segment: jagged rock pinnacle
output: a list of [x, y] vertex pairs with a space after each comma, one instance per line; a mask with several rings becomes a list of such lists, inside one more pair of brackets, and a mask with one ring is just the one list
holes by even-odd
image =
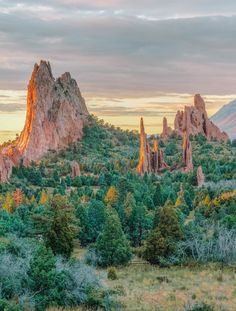
[[27, 111], [24, 129], [18, 139], [11, 145], [2, 150], [3, 155], [9, 157], [15, 165], [19, 165], [21, 159], [26, 166], [32, 161], [36, 161], [42, 158], [44, 154], [50, 150], [58, 150], [66, 147], [70, 144], [82, 138], [83, 132], [83, 128], [87, 121], [89, 114], [86, 105], [75, 80], [71, 78], [70, 73], [66, 72], [59, 78], [55, 80], [52, 74], [50, 63], [45, 61], [40, 61], [40, 65], [35, 63], [31, 78], [28, 84], [27, 105]]

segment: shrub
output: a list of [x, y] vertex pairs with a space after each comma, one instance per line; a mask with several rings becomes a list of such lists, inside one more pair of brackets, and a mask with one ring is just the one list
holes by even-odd
[[214, 311], [214, 307], [211, 306], [207, 304], [203, 303], [198, 303], [190, 306], [186, 306], [184, 309], [184, 311]]
[[112, 267], [108, 269], [107, 278], [111, 280], [115, 280], [118, 279], [117, 272], [117, 270], [113, 267]]

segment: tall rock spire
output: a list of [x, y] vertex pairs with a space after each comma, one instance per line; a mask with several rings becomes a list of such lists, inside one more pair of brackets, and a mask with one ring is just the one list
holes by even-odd
[[159, 148], [158, 145], [158, 141], [154, 140], [153, 148], [151, 150], [144, 127], [143, 118], [141, 118], [140, 121], [140, 157], [138, 167], [137, 165], [137, 170], [140, 175], [144, 175], [144, 173], [152, 173], [156, 174], [168, 167], [164, 160], [164, 150]]
[[197, 179], [198, 187], [204, 186], [203, 185], [205, 181], [205, 177], [202, 169], [202, 166], [199, 166], [197, 169]]
[[184, 169], [186, 172], [190, 172], [193, 171], [192, 153], [192, 149], [188, 131], [185, 131], [183, 137], [183, 162], [185, 166]]
[[141, 116], [140, 123], [140, 156], [139, 163], [137, 169], [138, 173], [141, 175], [142, 175], [146, 172], [150, 172], [151, 168], [150, 155], [150, 148], [149, 144], [147, 140], [147, 136], [145, 132], [143, 119]]
[[14, 142], [1, 150], [0, 166], [1, 180], [7, 180], [11, 172], [11, 166], [18, 166], [22, 160], [24, 165], [28, 165], [32, 161], [40, 160], [49, 150], [59, 150], [64, 148], [82, 138], [84, 125], [87, 123], [89, 114], [87, 108], [76, 81], [70, 77], [70, 73], [67, 72], [57, 79], [53, 78], [50, 63], [42, 60], [39, 65], [35, 63], [31, 78], [28, 84], [27, 109], [25, 124], [24, 128], [19, 138]]
[[165, 140], [169, 138], [173, 132], [173, 129], [172, 131], [171, 127], [168, 126], [168, 122], [166, 117], [164, 117], [163, 120], [163, 128], [162, 132], [160, 136], [163, 140]]
[[41, 61], [39, 65], [35, 65], [31, 78], [28, 85], [27, 110], [25, 126], [17, 142], [17, 146], [24, 159], [25, 162], [34, 161], [39, 159], [49, 150], [57, 150], [65, 147], [81, 138], [84, 124], [88, 116], [88, 112], [84, 100], [81, 95], [80, 91], [75, 80], [71, 78], [70, 73], [65, 73], [59, 78], [55, 80], [53, 76], [49, 62]]

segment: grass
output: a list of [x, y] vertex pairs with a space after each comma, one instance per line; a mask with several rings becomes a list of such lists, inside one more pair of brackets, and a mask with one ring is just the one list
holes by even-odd
[[161, 268], [152, 266], [148, 264], [131, 264], [130, 266], [118, 269], [118, 280], [108, 282], [109, 287], [119, 290], [125, 294], [116, 297], [124, 306], [124, 310], [145, 310], [150, 311], [155, 310], [162, 311], [171, 311], [184, 310], [184, 306], [189, 303], [202, 302], [215, 306], [215, 310], [224, 310], [235, 311], [236, 301], [236, 278], [235, 271], [229, 268], [225, 268], [222, 273], [221, 269], [214, 265], [194, 267], [183, 267]]
[[[115, 299], [120, 302], [123, 306], [121, 310], [134, 311], [184, 311], [184, 307], [189, 304], [203, 302], [208, 304], [214, 306], [216, 311], [235, 311], [236, 301], [236, 269], [228, 267], [221, 268], [220, 265], [213, 264], [209, 265], [195, 265], [184, 267], [159, 268], [158, 266], [153, 266], [135, 257], [133, 261], [129, 266], [117, 268], [118, 280], [106, 280], [107, 286], [115, 292]], [[74, 253], [74, 257], [78, 259], [84, 255], [85, 251], [77, 246]], [[106, 276], [108, 269], [99, 269], [98, 272]], [[73, 310], [83, 310], [81, 307]]]

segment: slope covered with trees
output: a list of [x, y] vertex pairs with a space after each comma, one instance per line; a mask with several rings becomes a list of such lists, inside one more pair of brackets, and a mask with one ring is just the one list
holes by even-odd
[[[229, 142], [208, 141], [202, 136], [191, 137], [194, 171], [187, 174], [175, 169], [180, 166], [182, 155], [182, 140], [173, 135], [168, 141], [160, 141], [159, 145], [165, 150], [165, 161], [171, 169], [163, 171], [161, 175], [146, 174], [142, 177], [137, 174], [136, 170], [139, 154], [139, 133], [121, 130], [91, 117], [90, 124], [86, 129], [82, 140], [59, 152], [51, 152], [42, 160], [27, 167], [15, 168], [9, 184], [0, 184], [0, 273], [1, 293], [0, 307], [6, 308], [44, 310], [50, 306], [74, 307], [80, 304], [95, 308], [99, 307], [107, 310], [120, 307], [104, 281], [104, 275], [96, 272], [94, 266], [120, 266], [128, 264], [135, 256], [139, 257], [161, 267], [169, 267], [173, 265], [187, 265], [193, 261], [198, 263], [219, 262], [226, 265], [236, 263], [236, 148]], [[73, 247], [79, 243], [88, 250], [83, 260], [73, 259]], [[206, 181], [203, 187], [197, 188], [196, 169], [201, 164]], [[81, 176], [71, 177], [71, 160], [80, 163]]]

